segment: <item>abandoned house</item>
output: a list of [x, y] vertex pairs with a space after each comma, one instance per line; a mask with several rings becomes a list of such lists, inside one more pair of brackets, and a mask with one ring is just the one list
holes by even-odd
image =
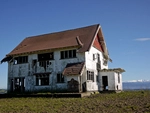
[[50, 90], [65, 91], [75, 92], [96, 91], [105, 91], [103, 90], [112, 91], [118, 91], [122, 90], [122, 77], [121, 73], [125, 71], [122, 68], [108, 69], [108, 61], [112, 61], [110, 60], [108, 52], [102, 31], [101, 25], [97, 24], [98, 25], [93, 25], [85, 27], [79, 28], [58, 32], [30, 37], [26, 38], [3, 59], [2, 58], [1, 62], [8, 62], [8, 79], [7, 88], [9, 92], [13, 92], [18, 91], [16, 92], [30, 91], [47, 90], [52, 91]]

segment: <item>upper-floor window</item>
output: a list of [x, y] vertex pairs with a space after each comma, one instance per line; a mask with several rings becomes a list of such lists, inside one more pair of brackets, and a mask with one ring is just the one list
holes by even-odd
[[106, 67], [108, 63], [109, 62], [105, 59], [103, 59], [103, 63]]
[[97, 54], [97, 58], [99, 64], [100, 62], [100, 54]]
[[54, 58], [53, 52], [49, 53], [38, 54], [38, 61], [44, 61], [49, 60], [53, 60]]
[[19, 57], [15, 57], [14, 60], [14, 64], [17, 64], [28, 63], [28, 56], [21, 56]]
[[76, 50], [69, 50], [65, 51], [61, 51], [60, 53], [60, 57], [61, 59], [74, 58], [76, 57]]

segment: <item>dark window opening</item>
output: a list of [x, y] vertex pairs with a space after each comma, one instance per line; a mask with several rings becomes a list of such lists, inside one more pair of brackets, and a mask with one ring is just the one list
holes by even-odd
[[98, 53], [97, 56], [98, 63], [100, 63], [100, 55]]
[[68, 55], [68, 51], [65, 51], [65, 58], [69, 58]]
[[50, 53], [38, 54], [38, 61], [40, 61], [53, 60], [54, 58], [54, 56], [53, 52]]
[[64, 51], [61, 51], [61, 59], [64, 59]]
[[94, 83], [94, 72], [90, 71], [87, 71], [87, 80], [92, 80]]
[[73, 57], [76, 57], [76, 50], [73, 50]]
[[69, 58], [72, 58], [73, 57], [72, 50], [69, 50]]
[[22, 56], [14, 58], [14, 64], [17, 64], [28, 63], [28, 56]]
[[69, 50], [65, 51], [61, 51], [60, 54], [61, 59], [71, 58], [75, 58], [76, 56], [76, 50]]
[[120, 83], [120, 74], [118, 72], [118, 83]]
[[36, 85], [40, 86], [45, 85], [49, 85], [49, 74], [45, 74], [43, 75], [36, 75]]
[[57, 74], [57, 83], [63, 83], [64, 81], [64, 76], [61, 74]]

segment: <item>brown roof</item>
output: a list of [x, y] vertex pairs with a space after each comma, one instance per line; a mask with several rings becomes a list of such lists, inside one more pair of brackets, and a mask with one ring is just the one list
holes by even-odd
[[80, 75], [84, 66], [85, 63], [83, 62], [80, 62], [76, 63], [70, 63], [66, 65], [66, 67], [63, 72], [63, 75]]
[[27, 53], [40, 51], [45, 50], [50, 50], [62, 48], [71, 47], [82, 47], [79, 50], [79, 52], [84, 52], [89, 50], [93, 41], [95, 35], [98, 29], [99, 25], [100, 24], [96, 24], [96, 25], [89, 26], [75, 29], [69, 30], [58, 32], [47, 34], [36, 36], [29, 37], [24, 39], [17, 47], [10, 52], [7, 56], [11, 56], [14, 55]]

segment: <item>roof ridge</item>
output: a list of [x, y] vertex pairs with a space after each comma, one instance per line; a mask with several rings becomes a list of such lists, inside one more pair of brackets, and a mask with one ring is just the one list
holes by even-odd
[[64, 30], [60, 31], [56, 32], [58, 31], [55, 32], [47, 33], [39, 35], [35, 35], [27, 37], [25, 38], [32, 38], [42, 36], [53, 34], [62, 33], [62, 32], [66, 32], [74, 30], [86, 28], [94, 26], [99, 26], [101, 24], [94, 24], [92, 25], [91, 25], [80, 27], [69, 29]]

